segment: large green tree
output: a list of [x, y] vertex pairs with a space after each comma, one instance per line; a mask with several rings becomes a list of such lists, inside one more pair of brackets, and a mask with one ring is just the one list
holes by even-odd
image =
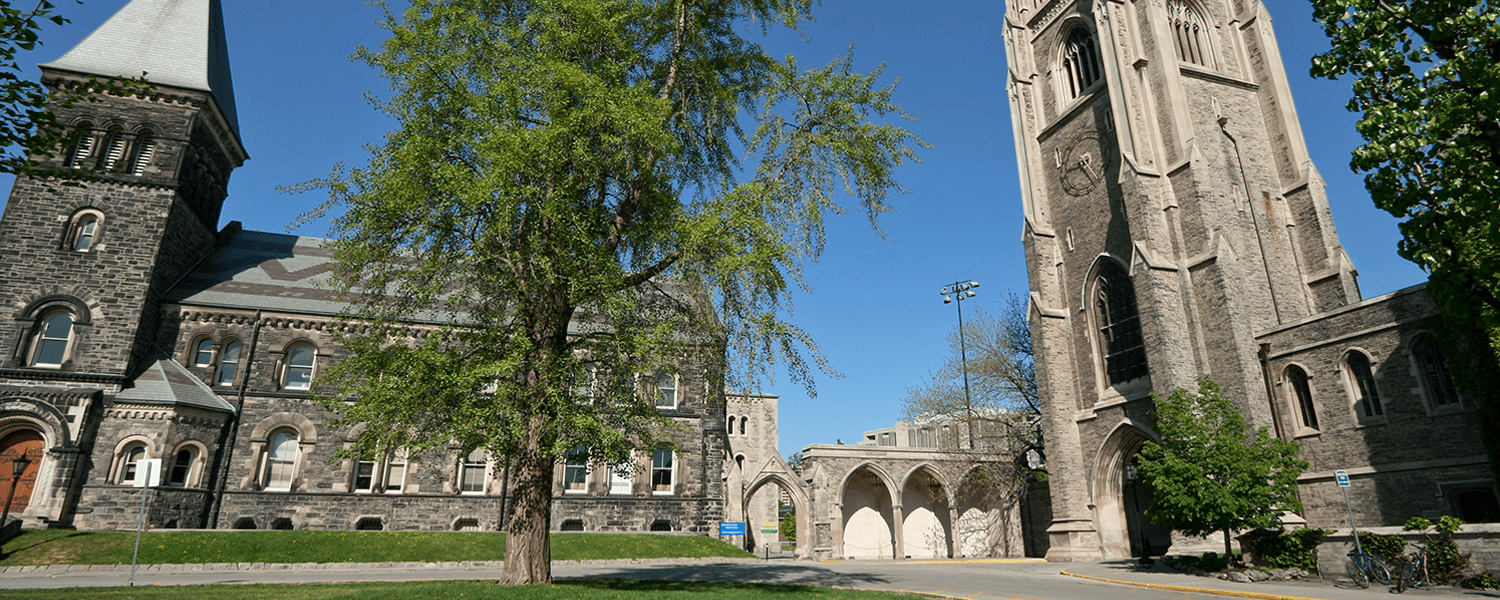
[[[40, 159], [55, 154], [64, 143], [65, 135], [64, 127], [48, 109], [49, 91], [39, 83], [25, 79], [16, 58], [20, 52], [33, 50], [40, 44], [39, 32], [44, 22], [62, 25], [68, 21], [55, 12], [55, 6], [46, 0], [20, 3], [20, 7], [13, 6], [12, 0], [0, 0], [0, 172], [21, 175], [54, 177], [70, 175], [66, 172], [42, 168]], [[78, 94], [70, 94], [69, 102], [76, 101]]]
[[1262, 527], [1276, 527], [1283, 512], [1302, 510], [1296, 494], [1296, 479], [1309, 465], [1298, 458], [1299, 448], [1295, 443], [1278, 439], [1262, 427], [1251, 432], [1238, 408], [1222, 394], [1218, 385], [1206, 375], [1199, 378], [1197, 394], [1178, 387], [1166, 400], [1153, 396], [1155, 424], [1162, 442], [1147, 442], [1139, 455], [1139, 473], [1154, 495], [1146, 514], [1152, 523], [1191, 535], [1224, 534], [1226, 565], [1231, 559], [1231, 531]]
[[1490, 0], [1313, 0], [1314, 14], [1332, 40], [1331, 49], [1313, 59], [1312, 75], [1323, 77], [1353, 76], [1353, 96], [1348, 109], [1362, 114], [1356, 126], [1367, 143], [1356, 150], [1350, 166], [1366, 174], [1366, 185], [1376, 205], [1402, 220], [1399, 253], [1431, 274], [1427, 291], [1444, 309], [1439, 329], [1448, 342], [1448, 356], [1461, 385], [1474, 402], [1493, 468], [1500, 478], [1500, 201], [1500, 28], [1500, 4]]
[[623, 463], [630, 448], [660, 439], [667, 424], [633, 375], [688, 364], [706, 382], [708, 402], [722, 402], [720, 384], [751, 390], [774, 361], [785, 361], [793, 378], [811, 387], [810, 368], [823, 362], [807, 334], [784, 320], [790, 285], [824, 246], [824, 217], [842, 212], [839, 194], [850, 195], [873, 225], [898, 187], [891, 175], [923, 142], [899, 124], [905, 116], [875, 73], [855, 73], [848, 55], [813, 70], [768, 55], [744, 33], [779, 25], [795, 29], [808, 18], [812, 0], [416, 0], [383, 23], [392, 35], [381, 47], [357, 52], [390, 80], [392, 94], [376, 104], [399, 121], [366, 165], [317, 183], [331, 190], [339, 282], [357, 301], [349, 316], [369, 325], [345, 337], [355, 355], [330, 369], [331, 403], [346, 423], [365, 423], [361, 449], [483, 448], [512, 460], [515, 489], [505, 564], [507, 583], [550, 581], [549, 526], [553, 465], [568, 449], [584, 444], [597, 464]]

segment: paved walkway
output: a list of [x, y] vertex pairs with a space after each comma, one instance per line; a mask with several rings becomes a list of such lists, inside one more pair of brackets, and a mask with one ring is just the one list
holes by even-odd
[[[1374, 583], [1367, 589], [1360, 589], [1341, 574], [1291, 581], [1239, 583], [1208, 577], [1202, 577], [1166, 571], [1158, 568], [1144, 568], [1132, 560], [1095, 563], [1056, 563], [1064, 575], [1122, 584], [1185, 592], [1272, 600], [1309, 598], [1327, 600], [1370, 600], [1374, 598], [1389, 598], [1396, 588]], [[1500, 590], [1468, 590], [1460, 588], [1440, 586], [1431, 590], [1425, 588], [1406, 591], [1410, 597], [1429, 597], [1500, 598]]]

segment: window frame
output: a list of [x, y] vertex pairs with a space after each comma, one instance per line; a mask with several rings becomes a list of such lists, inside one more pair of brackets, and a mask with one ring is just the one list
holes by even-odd
[[83, 168], [83, 163], [92, 157], [96, 144], [96, 132], [91, 121], [83, 121], [76, 125], [72, 143], [69, 148], [65, 161], [65, 167], [75, 169]]
[[[165, 485], [173, 487], [191, 488], [196, 487], [201, 471], [199, 458], [204, 455], [202, 450], [194, 444], [183, 444], [172, 455], [171, 465], [166, 470]], [[177, 474], [183, 466], [182, 456], [185, 452], [188, 456], [185, 469], [182, 473], [182, 479], [178, 481]]]
[[146, 128], [137, 132], [130, 148], [126, 170], [131, 176], [143, 176], [147, 167], [149, 166], [155, 155], [155, 150], [157, 143], [153, 130]]
[[[1132, 278], [1126, 268], [1110, 258], [1100, 258], [1089, 281], [1086, 309], [1091, 313], [1089, 321], [1099, 382], [1104, 390], [1124, 388], [1129, 384], [1150, 376], [1149, 359], [1146, 353], [1144, 334], [1140, 321], [1140, 313]], [[1113, 366], [1115, 360], [1125, 360], [1131, 363], [1121, 367]], [[1114, 348], [1117, 339], [1122, 347], [1129, 342], [1129, 347]], [[1116, 376], [1126, 377], [1116, 381]]]
[[[310, 391], [317, 376], [318, 347], [309, 341], [302, 340], [286, 345], [279, 381], [283, 390], [300, 391]], [[308, 365], [293, 364], [294, 354], [305, 349], [309, 354]], [[305, 381], [292, 381], [293, 373], [299, 373], [305, 370], [306, 374]]]
[[[677, 373], [667, 370], [663, 370], [653, 374], [652, 381], [653, 396], [655, 407], [659, 410], [677, 410], [681, 403], [680, 390], [681, 388]], [[664, 404], [663, 399], [667, 397], [670, 390], [670, 404]], [[663, 379], [669, 379], [668, 384], [664, 385]]]
[[[233, 387], [240, 372], [239, 368], [244, 356], [244, 345], [237, 337], [226, 337], [217, 344], [213, 380], [213, 387]], [[229, 368], [226, 375], [226, 364]]]
[[1358, 423], [1362, 425], [1382, 423], [1386, 421], [1386, 412], [1379, 390], [1378, 380], [1376, 374], [1376, 364], [1365, 351], [1357, 348], [1349, 348], [1344, 354], [1340, 362], [1346, 389], [1351, 401], [1350, 405]]
[[1165, 7], [1168, 25], [1172, 38], [1177, 61], [1206, 69], [1217, 70], [1217, 64], [1211, 30], [1201, 8], [1189, 0], [1167, 0]]
[[[71, 308], [63, 306], [49, 306], [41, 309], [38, 314], [31, 337], [31, 345], [27, 354], [26, 366], [33, 368], [61, 369], [71, 361], [77, 338], [79, 321], [78, 316]], [[63, 345], [57, 363], [41, 362], [42, 349], [50, 342], [59, 342]], [[48, 337], [52, 318], [66, 316], [68, 321], [66, 337]]]
[[[652, 494], [660, 496], [675, 495], [677, 479], [675, 475], [677, 463], [674, 450], [668, 446], [658, 446], [652, 452], [651, 480]], [[667, 481], [665, 485], [666, 489], [660, 489], [664, 485], [658, 482], [660, 473], [665, 473]], [[666, 463], [663, 467], [660, 458], [666, 456]]]
[[[1454, 383], [1445, 357], [1442, 353], [1436, 340], [1432, 335], [1423, 333], [1413, 339], [1408, 353], [1419, 384], [1421, 396], [1429, 416], [1461, 412], [1463, 408], [1462, 397]], [[1447, 401], [1440, 402], [1441, 397], [1446, 397]]]
[[[62, 249], [68, 252], [83, 254], [98, 251], [105, 228], [106, 218], [102, 211], [96, 208], [89, 207], [77, 210], [70, 216], [63, 240]], [[88, 240], [86, 245], [80, 249], [79, 245], [84, 239]]]
[[134, 486], [136, 477], [140, 475], [140, 462], [149, 459], [150, 449], [149, 445], [145, 440], [137, 439], [127, 439], [120, 446], [116, 453], [116, 463], [114, 475], [112, 482], [119, 485]]
[[[633, 495], [635, 491], [636, 457], [635, 451], [631, 450], [628, 462], [620, 465], [611, 465], [609, 469], [608, 484], [606, 493], [610, 495], [624, 496]], [[620, 474], [621, 467], [625, 467], [625, 470], [631, 475], [625, 476]], [[620, 483], [624, 484], [622, 489]]]
[[1061, 42], [1058, 46], [1057, 88], [1062, 100], [1061, 105], [1066, 106], [1088, 95], [1106, 80], [1097, 33], [1080, 20], [1073, 23], [1060, 38]]
[[[490, 461], [487, 452], [481, 448], [466, 456], [460, 456], [458, 463], [457, 491], [461, 495], [486, 495], [490, 477]], [[468, 482], [467, 475], [477, 467], [479, 474], [479, 489], [475, 490], [466, 489]]]
[[[267, 437], [263, 469], [261, 480], [263, 491], [291, 491], [295, 484], [297, 469], [301, 456], [300, 444], [303, 436], [302, 432], [293, 427], [280, 427], [270, 432]], [[289, 449], [291, 456], [289, 461], [277, 457], [276, 453], [283, 444], [277, 442], [279, 436], [290, 434]], [[276, 475], [276, 467], [278, 463], [286, 464], [285, 486], [273, 485], [277, 482]]]
[[[1292, 424], [1298, 435], [1308, 435], [1321, 432], [1321, 428], [1318, 419], [1316, 401], [1313, 395], [1311, 382], [1312, 377], [1308, 370], [1299, 364], [1290, 364], [1282, 369], [1281, 381], [1286, 390], [1286, 402], [1297, 415]], [[1294, 371], [1300, 374], [1300, 379], [1294, 375]]]
[[589, 449], [580, 443], [565, 453], [563, 457], [563, 468], [562, 489], [565, 494], [587, 494], [589, 485]]

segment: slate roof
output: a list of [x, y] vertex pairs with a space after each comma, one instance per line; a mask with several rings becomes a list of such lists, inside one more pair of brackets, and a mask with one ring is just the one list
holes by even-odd
[[237, 138], [239, 132], [220, 0], [133, 0], [72, 49], [55, 61], [41, 65], [48, 68], [109, 77], [137, 77], [144, 71], [151, 83], [210, 92]]
[[222, 412], [234, 413], [234, 407], [218, 396], [215, 392], [168, 355], [158, 350], [147, 368], [114, 397], [118, 401], [127, 401], [132, 403], [187, 406]]
[[332, 265], [333, 252], [324, 239], [263, 232], [240, 230], [230, 227], [221, 234], [224, 238], [212, 254], [202, 261], [167, 294], [166, 301], [187, 305], [271, 311], [326, 316], [340, 315], [348, 305], [331, 287], [328, 272]]

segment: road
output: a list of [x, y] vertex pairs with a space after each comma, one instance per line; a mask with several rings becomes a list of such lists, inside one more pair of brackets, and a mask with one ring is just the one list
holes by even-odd
[[[555, 579], [601, 578], [683, 581], [731, 581], [755, 583], [836, 586], [877, 590], [905, 590], [981, 600], [1015, 599], [1082, 600], [1127, 596], [1141, 600], [1220, 599], [1224, 597], [1131, 587], [1061, 576], [1059, 565], [1043, 563], [1001, 563], [989, 562], [918, 564], [889, 561], [854, 561], [839, 563], [775, 560], [764, 562], [738, 562], [714, 564], [655, 564], [555, 565]], [[456, 579], [497, 579], [501, 573], [495, 569], [446, 568], [432, 566], [415, 568], [319, 569], [290, 568], [231, 571], [206, 571], [138, 572], [135, 585], [175, 585], [397, 581]], [[0, 578], [0, 589], [122, 586], [128, 578], [128, 572], [73, 571], [64, 573], [6, 575]]]

